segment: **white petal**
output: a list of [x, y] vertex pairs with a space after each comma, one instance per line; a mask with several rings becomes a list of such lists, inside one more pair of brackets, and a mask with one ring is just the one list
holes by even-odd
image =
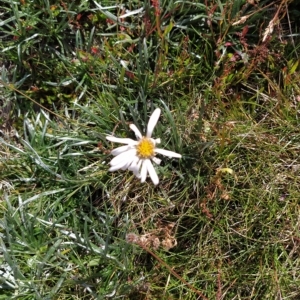
[[117, 171], [115, 170], [123, 169], [128, 163], [128, 161], [122, 161], [118, 164], [114, 165], [109, 168], [109, 171], [112, 172]]
[[157, 185], [159, 183], [159, 179], [155, 170], [150, 160], [147, 160], [143, 163], [147, 165], [147, 169], [149, 173], [151, 179], [154, 185]]
[[142, 134], [141, 133], [135, 124], [130, 124], [130, 126], [129, 126], [132, 131], [134, 131], [135, 134], [138, 139], [141, 139], [142, 138]]
[[135, 145], [139, 142], [133, 140], [129, 138], [119, 138], [112, 136], [106, 136], [106, 139], [112, 142], [120, 143], [125, 144], [131, 145]]
[[156, 163], [158, 165], [160, 165], [161, 161], [162, 160], [156, 157], [152, 157], [152, 161]]
[[129, 161], [120, 169], [124, 170], [128, 169], [129, 165], [130, 167], [131, 161]]
[[123, 166], [122, 170], [124, 170], [129, 169], [131, 165], [135, 159], [137, 157], [133, 156], [135, 157], [131, 157], [130, 160], [128, 157], [128, 160], [126, 164], [126, 165]]
[[169, 157], [180, 158], [182, 157], [182, 155], [174, 152], [172, 151], [167, 150], [158, 148], [155, 148], [155, 153], [158, 153]]
[[147, 165], [146, 161], [148, 161], [148, 159], [142, 161], [141, 174], [140, 173], [141, 177], [141, 181], [142, 183], [146, 181], [147, 173]]
[[152, 135], [152, 131], [153, 133], [154, 127], [155, 127], [160, 116], [161, 111], [158, 107], [157, 109], [155, 109], [150, 117], [149, 122], [148, 120], [147, 132], [146, 137], [150, 138]]
[[124, 145], [126, 146], [122, 146], [112, 150], [111, 153], [113, 156], [116, 156], [122, 153], [123, 152], [127, 151], [131, 148], [130, 147], [129, 145]]
[[136, 169], [138, 165], [139, 159], [140, 161], [139, 157], [135, 156], [130, 165], [128, 168], [128, 169], [132, 171], [136, 170]]
[[137, 157], [136, 156], [137, 160], [134, 160], [131, 165], [128, 169], [132, 171], [137, 178], [141, 178], [140, 172], [140, 168], [142, 163], [142, 160], [141, 160]]
[[131, 163], [134, 158], [136, 154], [136, 149], [131, 149], [125, 152], [122, 152], [122, 153], [116, 156], [110, 161], [110, 165], [113, 166], [120, 164], [123, 160], [125, 163], [129, 162]]

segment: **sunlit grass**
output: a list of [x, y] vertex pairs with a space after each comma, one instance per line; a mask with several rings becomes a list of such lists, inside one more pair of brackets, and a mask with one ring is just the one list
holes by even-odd
[[[125, 9], [120, 3], [105, 1], [100, 3], [78, 1], [67, 3], [56, 1], [50, 4], [43, 1], [21, 2], [2, 1], [1, 41], [0, 116], [0, 299], [299, 299], [299, 233], [300, 164], [299, 157], [300, 134], [299, 123], [299, 33], [296, 4], [279, 1], [275, 9], [265, 2], [256, 4], [222, 1], [203, 4], [181, 1], [139, 3], [131, 1]], [[129, 171], [108, 172], [113, 146], [106, 139], [106, 135], [135, 138], [128, 124], [135, 123], [144, 133], [150, 115], [158, 107], [163, 111], [153, 136], [161, 138], [163, 147], [182, 154], [181, 160], [160, 157], [162, 162], [156, 169], [160, 183], [154, 187], [149, 177], [144, 184]]]

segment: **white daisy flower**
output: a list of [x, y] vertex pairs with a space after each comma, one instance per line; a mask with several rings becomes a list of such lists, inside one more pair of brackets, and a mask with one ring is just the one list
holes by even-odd
[[160, 138], [156, 139], [151, 138], [154, 129], [160, 116], [161, 111], [158, 107], [152, 114], [148, 122], [146, 136], [143, 136], [135, 124], [131, 124], [129, 129], [133, 130], [137, 138], [137, 141], [129, 138], [119, 138], [112, 136], [107, 136], [106, 139], [112, 142], [120, 143], [125, 145], [112, 150], [111, 154], [115, 156], [110, 163], [111, 166], [109, 171], [115, 171], [120, 169], [125, 170], [127, 169], [132, 171], [139, 179], [140, 177], [142, 183], [145, 182], [148, 172], [152, 181], [156, 186], [159, 182], [159, 179], [153, 166], [151, 160], [157, 164], [160, 164], [161, 160], [154, 156], [157, 154], [161, 154], [170, 157], [179, 158], [183, 157], [180, 154], [167, 150], [155, 147], [161, 142]]

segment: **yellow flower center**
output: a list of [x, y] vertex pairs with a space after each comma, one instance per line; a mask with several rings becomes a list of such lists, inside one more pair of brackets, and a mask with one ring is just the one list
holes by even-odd
[[155, 144], [149, 138], [143, 137], [139, 142], [136, 147], [137, 151], [137, 154], [140, 158], [144, 159], [153, 157], [155, 153], [154, 154]]

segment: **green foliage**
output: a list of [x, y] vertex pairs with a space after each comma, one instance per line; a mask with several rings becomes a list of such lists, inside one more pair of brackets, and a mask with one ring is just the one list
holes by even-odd
[[[252, 299], [299, 298], [299, 259], [297, 255], [299, 215], [299, 77], [299, 15], [296, 1], [236, 1], [131, 1], [127, 3], [107, 1], [4, 1], [0, 5], [1, 50], [0, 106], [0, 169], [0, 299], [173, 299]], [[134, 137], [128, 125], [133, 122], [144, 132], [150, 114], [157, 106], [163, 110], [153, 136], [162, 140], [162, 147], [183, 154], [181, 161], [165, 158], [156, 169], [161, 183], [154, 188], [149, 180], [144, 185], [128, 171], [109, 173], [110, 150], [115, 146], [105, 140], [105, 136], [112, 133], [121, 137]]]

